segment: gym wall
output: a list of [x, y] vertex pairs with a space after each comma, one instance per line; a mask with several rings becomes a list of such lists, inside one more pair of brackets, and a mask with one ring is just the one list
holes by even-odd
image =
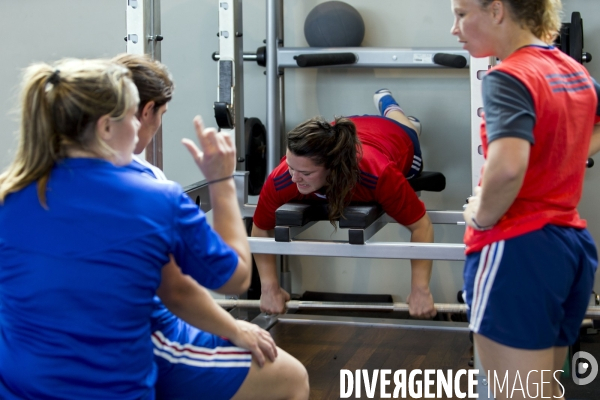
[[[371, 94], [382, 86], [391, 89], [405, 111], [420, 118], [424, 128], [422, 145], [426, 170], [442, 171], [447, 177], [447, 189], [441, 193], [422, 193], [428, 209], [459, 210], [471, 191], [470, 173], [470, 87], [468, 71], [443, 69], [435, 70], [322, 68], [285, 70], [286, 130], [310, 117], [375, 113]], [[5, 39], [0, 74], [1, 111], [0, 116], [0, 167], [5, 167], [11, 159], [15, 147], [16, 115], [9, 112], [15, 108], [20, 69], [35, 61], [51, 61], [64, 57], [109, 57], [125, 50], [125, 0], [82, 0], [75, 2], [64, 0], [0, 0], [0, 32]], [[218, 2], [214, 0], [162, 0], [162, 58], [175, 76], [176, 94], [164, 119], [163, 137], [165, 174], [185, 186], [203, 178], [179, 141], [184, 137], [193, 137], [191, 119], [200, 113], [208, 124], [214, 124], [212, 106], [217, 94], [217, 65], [211, 58], [212, 51], [218, 51]], [[455, 38], [449, 33], [453, 18], [448, 0], [344, 0], [361, 12], [367, 30], [362, 46], [383, 47], [458, 47]], [[410, 289], [410, 269], [408, 260], [393, 260], [293, 257], [290, 261], [294, 293], [306, 290], [363, 293], [390, 293], [399, 301], [405, 301]], [[564, 0], [565, 22], [573, 11], [580, 11], [584, 21], [585, 49], [597, 58], [586, 66], [594, 77], [600, 78], [600, 17], [595, 0]], [[462, 284], [462, 262], [435, 261], [431, 286], [436, 302], [455, 302], [455, 297]], [[266, 82], [262, 68], [253, 63], [245, 63], [245, 115], [266, 119]], [[303, 30], [304, 19], [313, 7], [323, 1], [309, 0], [284, 0], [285, 46], [294, 47], [306, 46]], [[244, 0], [243, 4], [244, 50], [253, 53], [266, 37], [265, 0]], [[600, 217], [597, 199], [600, 194], [600, 165], [587, 171], [585, 191], [580, 208], [596, 241], [600, 243]], [[461, 241], [464, 227], [438, 225], [435, 229], [436, 242], [457, 243]], [[385, 241], [406, 241], [410, 238], [404, 228], [392, 225], [379, 232], [375, 239]], [[346, 237], [344, 230], [335, 234], [328, 223], [319, 223], [304, 235], [317, 235], [322, 239]], [[596, 291], [600, 291], [600, 279], [596, 279]]]
[[18, 106], [18, 93], [22, 69], [34, 62], [50, 62], [66, 57], [86, 58], [109, 57], [126, 50], [124, 39], [126, 26], [125, 0], [105, 0], [101, 1], [85, 0], [75, 2], [67, 0], [26, 0], [22, 1], [0, 0], [0, 36], [3, 40], [0, 68], [0, 151], [0, 168], [3, 169], [11, 162], [17, 142], [16, 135], [19, 127], [15, 111]]

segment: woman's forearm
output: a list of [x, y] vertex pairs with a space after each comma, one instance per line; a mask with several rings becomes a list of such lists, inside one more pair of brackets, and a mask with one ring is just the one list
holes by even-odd
[[162, 281], [157, 293], [167, 308], [174, 314], [189, 324], [197, 328], [213, 334], [225, 337], [230, 337], [234, 335], [237, 329], [236, 323], [234, 318], [216, 303], [208, 291], [189, 276], [183, 274], [174, 261], [172, 261], [163, 267], [162, 274]]
[[481, 190], [479, 206], [474, 216], [479, 226], [492, 226], [504, 215], [516, 198], [522, 186], [529, 160], [530, 143], [525, 140], [516, 138], [503, 138], [496, 140], [490, 144], [481, 183]]

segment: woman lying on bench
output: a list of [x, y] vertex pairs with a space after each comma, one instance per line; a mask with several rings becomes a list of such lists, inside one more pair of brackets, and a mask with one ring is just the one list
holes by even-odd
[[[433, 226], [423, 205], [407, 180], [419, 175], [422, 170], [422, 161], [419, 143], [420, 123], [415, 117], [407, 117], [386, 88], [375, 92], [374, 101], [382, 116], [356, 116], [337, 119], [331, 124], [319, 118], [313, 118], [301, 124], [288, 133], [286, 156], [268, 177], [262, 189], [254, 217], [252, 237], [273, 237], [275, 224], [275, 211], [282, 205], [291, 201], [312, 201], [321, 199], [329, 204], [329, 219], [332, 224], [342, 216], [344, 208], [352, 201], [380, 203], [387, 214], [411, 231], [411, 242], [433, 243]], [[432, 260], [411, 260], [411, 292], [407, 300], [412, 317], [430, 318], [437, 314], [429, 287], [432, 267]], [[290, 296], [280, 286], [277, 280], [275, 255], [254, 254], [261, 281], [261, 310], [270, 313], [282, 313]]]

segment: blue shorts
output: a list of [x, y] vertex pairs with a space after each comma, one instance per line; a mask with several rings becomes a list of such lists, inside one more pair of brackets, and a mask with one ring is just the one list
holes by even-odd
[[158, 330], [153, 333], [152, 340], [154, 347], [154, 360], [158, 367], [158, 379], [155, 387], [157, 400], [196, 400], [200, 399], [223, 400], [229, 399], [235, 395], [244, 381], [250, 369], [252, 357], [248, 350], [234, 346], [230, 341], [194, 328], [179, 320], [175, 325], [163, 330]]
[[596, 247], [588, 230], [548, 225], [541, 229], [508, 240], [496, 242], [484, 247], [482, 251], [467, 255], [464, 272], [464, 295], [468, 308], [468, 314], [471, 330], [503, 345], [510, 347], [533, 350], [572, 345], [578, 337], [581, 324], [590, 301], [598, 261]]
[[412, 165], [409, 171], [406, 175], [406, 179], [410, 179], [417, 176], [421, 173], [423, 167], [422, 156], [419, 139], [417, 132], [413, 129], [395, 120], [387, 118], [391, 121], [398, 125], [407, 135], [413, 143], [414, 153]]
[[[384, 118], [394, 123], [404, 132], [405, 132], [410, 139], [413, 145], [414, 154], [411, 168], [406, 175], [406, 179], [410, 179], [415, 177], [419, 175], [423, 169], [422, 154], [420, 146], [419, 137], [417, 133], [414, 129], [407, 126], [393, 119], [376, 115], [376, 117]], [[361, 115], [354, 115], [347, 118], [358, 117]], [[374, 115], [366, 114], [362, 116], [367, 116], [371, 117]]]

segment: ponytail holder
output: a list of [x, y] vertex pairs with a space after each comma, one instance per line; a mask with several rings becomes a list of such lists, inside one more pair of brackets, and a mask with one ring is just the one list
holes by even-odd
[[331, 132], [330, 131], [332, 127], [329, 123], [323, 120], [319, 120], [318, 123], [319, 127], [323, 130], [329, 132]]
[[331, 131], [333, 135], [333, 137], [335, 137], [339, 136], [340, 129], [337, 123], [333, 125], [331, 125]]
[[47, 81], [48, 82], [54, 85], [57, 85], [60, 81], [60, 71], [59, 69], [55, 69], [54, 71], [49, 77]]

